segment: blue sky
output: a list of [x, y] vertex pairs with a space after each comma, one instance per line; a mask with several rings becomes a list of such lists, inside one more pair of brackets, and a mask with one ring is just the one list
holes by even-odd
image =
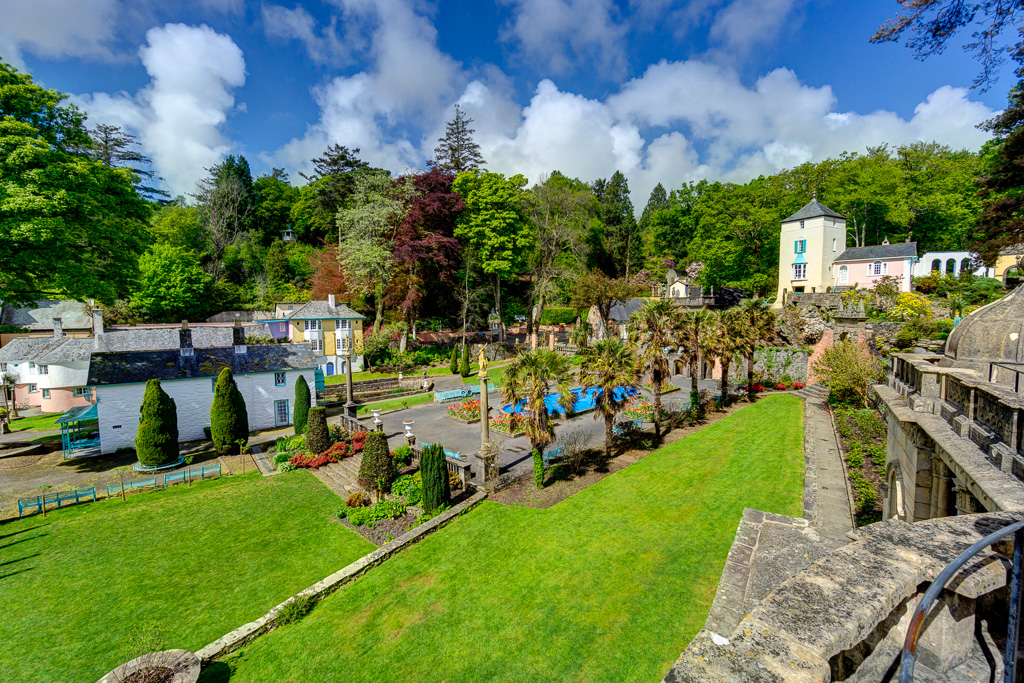
[[423, 167], [457, 101], [472, 117], [489, 170], [524, 174], [532, 181], [556, 169], [589, 181], [623, 170], [640, 207], [657, 181], [670, 188], [703, 177], [737, 181], [882, 142], [897, 144], [933, 139], [952, 146], [977, 149], [987, 137], [974, 126], [1001, 108], [1012, 79], [1010, 66], [987, 93], [969, 89], [978, 67], [955, 43], [942, 55], [920, 62], [902, 45], [870, 45], [867, 38], [897, 9], [894, 0], [843, 2], [796, 0], [501, 0], [497, 2], [390, 0], [321, 0], [250, 2], [239, 0], [0, 0], [0, 57], [33, 74], [43, 85], [69, 93], [97, 121], [119, 124], [136, 133], [170, 191], [185, 194], [225, 153], [245, 154], [257, 174], [284, 166], [294, 178], [331, 142], [360, 148], [362, 158], [397, 173]]

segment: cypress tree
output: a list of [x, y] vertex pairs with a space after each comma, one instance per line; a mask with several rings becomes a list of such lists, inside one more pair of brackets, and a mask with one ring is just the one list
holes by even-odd
[[468, 377], [470, 373], [469, 357], [468, 344], [463, 346], [463, 351], [461, 361], [460, 374], [464, 377]]
[[149, 467], [157, 467], [175, 462], [179, 456], [178, 431], [175, 401], [162, 389], [159, 380], [152, 379], [147, 382], [143, 402], [140, 408], [141, 418], [135, 442], [135, 447], [140, 463]]
[[420, 468], [423, 491], [422, 498], [424, 511], [431, 514], [448, 503], [450, 498], [450, 486], [443, 448], [442, 446], [435, 444], [423, 450], [420, 459]]
[[248, 440], [249, 430], [246, 406], [229, 368], [224, 368], [219, 375], [215, 386], [214, 399], [211, 408], [211, 435], [215, 448], [222, 454], [235, 453], [238, 448], [235, 442], [241, 439]]
[[301, 374], [295, 384], [294, 431], [297, 436], [306, 432], [308, 417], [311, 401], [311, 396], [307, 381]]
[[451, 374], [458, 374], [459, 370], [459, 362], [458, 349], [454, 347], [451, 355], [449, 367]]
[[331, 445], [326, 419], [325, 408], [319, 406], [308, 409], [308, 427], [306, 433], [306, 445], [311, 454], [318, 454], [327, 450]]
[[390, 453], [386, 437], [382, 432], [373, 431], [368, 433], [365, 440], [361, 462], [357, 480], [360, 485], [367, 489], [376, 490], [379, 486], [381, 490], [389, 490], [391, 484], [397, 476], [397, 470]]

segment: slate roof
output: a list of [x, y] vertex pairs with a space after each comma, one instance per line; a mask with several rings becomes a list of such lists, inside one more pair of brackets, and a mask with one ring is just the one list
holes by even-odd
[[813, 218], [823, 216], [845, 219], [845, 217], [817, 201], [815, 198], [796, 212], [782, 221], [783, 223], [788, 222]]
[[[168, 328], [117, 330], [103, 333], [94, 338], [49, 337], [33, 338], [22, 337], [14, 339], [0, 349], [0, 362], [16, 362], [31, 361], [37, 363], [59, 363], [88, 361], [93, 352], [113, 352], [177, 350], [180, 344], [178, 328]], [[232, 327], [191, 327], [193, 348], [231, 347], [233, 340]], [[243, 325], [246, 335], [270, 337], [270, 333], [265, 324], [253, 325]]]
[[146, 382], [151, 379], [168, 380], [214, 377], [227, 366], [236, 375], [251, 373], [265, 373], [316, 368], [315, 355], [308, 344], [271, 345], [249, 346], [246, 354], [235, 354], [233, 347], [219, 348], [195, 349], [193, 357], [181, 357], [179, 349], [114, 353], [92, 353], [87, 385], [97, 386]]
[[844, 251], [834, 262], [891, 259], [913, 257], [917, 258], [917, 242], [849, 248]]
[[8, 306], [3, 308], [2, 323], [28, 328], [30, 330], [53, 330], [53, 318], [60, 318], [63, 330], [91, 329], [91, 314], [86, 304], [80, 301], [68, 300], [41, 300], [36, 302], [36, 307], [15, 308]]
[[627, 321], [634, 311], [638, 310], [647, 299], [641, 298], [632, 298], [627, 300], [614, 302], [609, 311], [609, 320], [615, 322], [623, 322]]
[[283, 315], [279, 320], [348, 319], [366, 320], [366, 317], [356, 312], [344, 304], [339, 304], [332, 308], [327, 301], [320, 300], [318, 301], [311, 301], [294, 310]]

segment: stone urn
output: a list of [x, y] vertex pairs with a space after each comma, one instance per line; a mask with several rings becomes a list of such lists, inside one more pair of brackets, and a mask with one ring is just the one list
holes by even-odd
[[148, 668], [167, 668], [173, 672], [171, 677], [166, 679], [166, 683], [194, 683], [198, 680], [201, 669], [201, 661], [194, 653], [183, 649], [174, 649], [143, 655], [121, 665], [100, 679], [99, 683], [120, 683], [132, 680], [133, 675]]

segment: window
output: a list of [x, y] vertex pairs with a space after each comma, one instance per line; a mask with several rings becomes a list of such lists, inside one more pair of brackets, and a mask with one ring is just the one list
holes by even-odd
[[8, 371], [8, 368], [7, 363], [0, 363], [0, 373], [4, 373]]
[[50, 390], [48, 389], [43, 389], [42, 392], [42, 398], [45, 399], [50, 399]]
[[806, 240], [795, 240], [795, 253], [805, 253], [806, 249]]
[[339, 319], [336, 323], [336, 329], [342, 330], [346, 330], [350, 328], [350, 321], [346, 319]]
[[832, 251], [835, 252], [837, 247], [837, 240], [834, 238], [833, 237], [832, 244]]
[[278, 400], [274, 402], [275, 412], [275, 422], [276, 426], [283, 426], [289, 424], [289, 412], [288, 399], [283, 400]]
[[31, 393], [37, 393], [37, 385], [35, 384], [29, 384], [28, 387], [28, 392]]
[[841, 265], [839, 269], [839, 284], [848, 284], [848, 267], [845, 265]]
[[799, 225], [800, 229], [804, 229], [805, 227], [805, 222], [804, 220], [800, 220]]
[[88, 387], [74, 387], [74, 397], [84, 397], [89, 395]]
[[311, 340], [311, 350], [317, 352], [322, 352], [323, 348], [322, 341], [313, 339], [315, 340]]
[[348, 350], [348, 335], [340, 334], [334, 338], [334, 350], [339, 353], [343, 353]]
[[793, 280], [806, 280], [806, 274], [807, 264], [793, 264]]
[[38, 365], [38, 374], [41, 375], [48, 375], [48, 365], [42, 364], [44, 365]]
[[32, 362], [30, 362], [29, 369], [30, 373], [35, 373], [36, 371], [36, 364]]
[[304, 323], [304, 330], [321, 330], [322, 328], [320, 320], [305, 320]]
[[880, 261], [874, 261], [869, 268], [869, 275], [877, 276], [884, 274], [887, 270], [887, 264]]
[[275, 372], [274, 374], [275, 386], [286, 386], [286, 372]]

